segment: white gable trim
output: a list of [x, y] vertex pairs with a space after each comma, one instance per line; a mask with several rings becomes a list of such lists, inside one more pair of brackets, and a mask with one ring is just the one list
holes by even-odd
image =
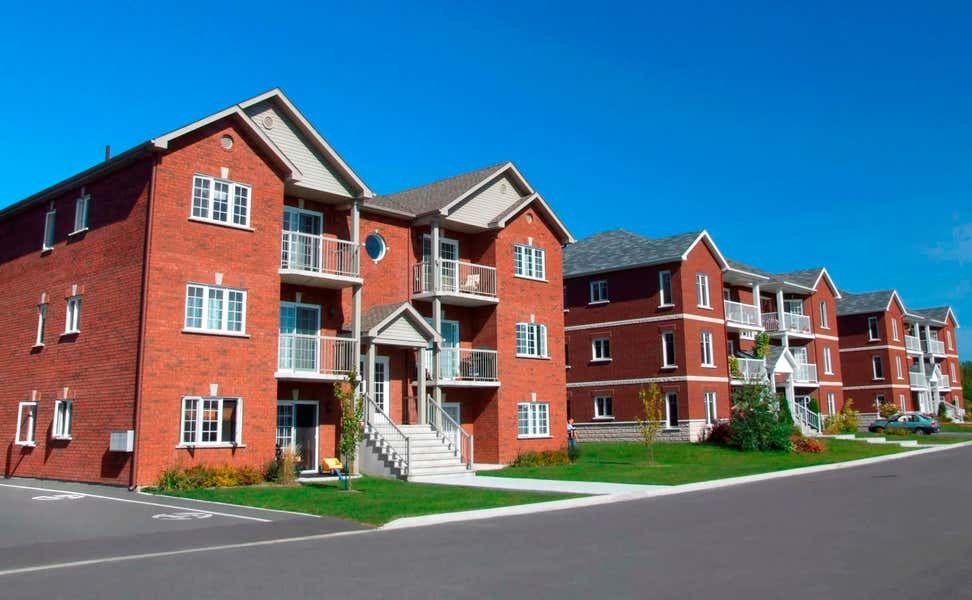
[[825, 267], [820, 269], [821, 270], [817, 278], [814, 283], [813, 288], [816, 291], [818, 285], [821, 279], [822, 278], [826, 277], [826, 281], [836, 299], [840, 299], [842, 297], [837, 287], [830, 276]]
[[450, 214], [454, 208], [467, 198], [478, 191], [491, 182], [500, 175], [508, 172], [513, 175], [519, 184], [526, 189], [528, 195], [534, 193], [533, 189], [512, 163], [508, 161], [486, 176], [479, 182], [475, 184], [439, 210], [439, 214], [444, 215]]
[[716, 258], [721, 270], [729, 268], [728, 264], [721, 252], [715, 244], [713, 240], [706, 230], [703, 230], [699, 235], [692, 243], [689, 247], [681, 256], [681, 260], [685, 261], [691, 252], [700, 241], [704, 240], [707, 245]]
[[508, 211], [506, 216], [491, 223], [491, 225], [497, 228], [502, 228], [506, 226], [509, 221], [532, 203], [537, 203], [538, 207], [553, 224], [553, 229], [558, 233], [563, 244], [570, 244], [576, 241], [572, 235], [563, 223], [556, 215], [539, 193], [533, 192], [513, 208]]
[[403, 303], [403, 304], [366, 332], [362, 332], [362, 338], [371, 339], [381, 344], [381, 334], [390, 325], [394, 322], [402, 318], [407, 319], [410, 323], [422, 336], [427, 341], [432, 341], [438, 343], [442, 341], [441, 335], [432, 328], [411, 304]]

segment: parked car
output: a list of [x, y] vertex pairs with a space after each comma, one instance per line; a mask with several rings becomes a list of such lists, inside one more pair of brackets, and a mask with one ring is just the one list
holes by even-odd
[[903, 429], [915, 434], [922, 435], [936, 433], [940, 431], [940, 425], [938, 421], [934, 419], [919, 413], [902, 413], [886, 419], [879, 419], [873, 422], [869, 427], [870, 432], [879, 433], [887, 429]]

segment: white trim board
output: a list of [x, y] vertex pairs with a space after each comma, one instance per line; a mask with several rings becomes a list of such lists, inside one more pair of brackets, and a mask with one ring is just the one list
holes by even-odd
[[611, 327], [667, 321], [678, 320], [691, 320], [725, 325], [725, 320], [711, 317], [682, 313], [672, 313], [674, 314], [651, 317], [645, 317], [632, 319], [584, 324], [565, 327], [565, 331], [576, 331], [600, 328], [603, 327]]
[[566, 388], [579, 388], [618, 385], [633, 385], [651, 383], [694, 382], [725, 383], [729, 382], [729, 377], [687, 376], [672, 376], [668, 377], [659, 377], [628, 379], [607, 380], [576, 382], [568, 383]]
[[887, 349], [907, 351], [905, 346], [883, 345], [875, 345], [873, 346], [858, 347], [846, 348], [841, 348], [838, 352], [852, 352], [863, 351], [878, 350]]
[[898, 389], [911, 389], [910, 385], [898, 384], [884, 384], [882, 385], [875, 385], [853, 386], [845, 386], [843, 390], [857, 390], [880, 389], [885, 389], [889, 388]]

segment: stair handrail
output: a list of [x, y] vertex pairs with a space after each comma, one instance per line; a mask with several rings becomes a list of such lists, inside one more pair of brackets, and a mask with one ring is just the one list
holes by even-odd
[[956, 419], [961, 419], [965, 416], [965, 411], [957, 406], [957, 404], [950, 403], [945, 399], [940, 399], [939, 401], [946, 406], [946, 412], [949, 416], [949, 418]]
[[794, 402], [795, 408], [794, 414], [800, 424], [808, 428], [814, 429], [819, 433], [823, 433], [823, 422], [821, 414], [810, 409], [809, 406], [798, 402]]
[[[409, 436], [395, 424], [384, 410], [379, 406], [375, 400], [366, 394], [361, 394], [365, 402], [365, 422], [372, 432], [379, 437], [381, 442], [391, 450], [402, 464], [402, 474], [406, 477], [408, 476], [411, 462], [411, 452]], [[380, 415], [385, 418], [380, 423], [375, 419], [375, 415]]]
[[[426, 416], [430, 425], [437, 435], [441, 437], [460, 458], [469, 470], [473, 469], [474, 461], [474, 445], [473, 436], [464, 430], [460, 424], [453, 419], [431, 395], [426, 395], [426, 402], [427, 409]], [[459, 446], [455, 447], [450, 435], [442, 426], [443, 421], [453, 426], [460, 435]]]

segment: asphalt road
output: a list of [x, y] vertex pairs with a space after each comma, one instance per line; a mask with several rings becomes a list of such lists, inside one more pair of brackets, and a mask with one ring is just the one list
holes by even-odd
[[874, 465], [687, 494], [565, 511], [394, 531], [374, 531], [337, 537], [171, 555], [0, 576], [0, 597], [5, 599], [224, 598], [580, 598], [951, 598], [972, 597], [972, 524], [967, 507], [972, 494], [972, 448], [963, 448]]

